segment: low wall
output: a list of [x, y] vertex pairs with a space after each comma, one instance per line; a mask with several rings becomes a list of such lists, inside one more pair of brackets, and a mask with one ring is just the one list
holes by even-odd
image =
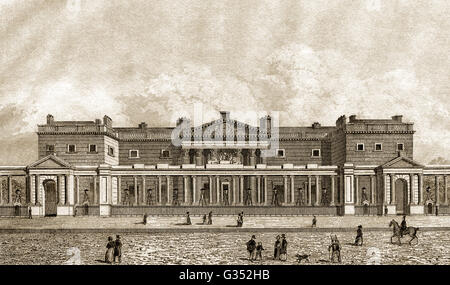
[[382, 215], [382, 210], [379, 206], [373, 205], [367, 207], [367, 213], [364, 212], [364, 206], [355, 206], [355, 215], [371, 215], [369, 216], [378, 215]]
[[235, 206], [231, 207], [217, 206], [179, 206], [175, 207], [163, 206], [116, 206], [111, 206], [111, 215], [142, 215], [146, 213], [149, 215], [185, 215], [187, 211], [192, 215], [203, 215], [211, 211], [216, 215], [236, 215], [238, 213], [243, 211], [245, 215], [266, 215], [270, 216], [283, 215], [325, 215], [334, 216], [338, 215], [338, 207], [290, 207], [286, 206], [280, 207], [256, 206]]
[[17, 215], [15, 206], [11, 206], [9, 205], [7, 206], [0, 206], [0, 216], [28, 216], [28, 207], [26, 206], [19, 206], [18, 215]]
[[99, 206], [87, 206], [89, 207], [81, 206], [76, 206], [76, 215], [79, 216], [98, 216], [100, 215], [100, 211]]

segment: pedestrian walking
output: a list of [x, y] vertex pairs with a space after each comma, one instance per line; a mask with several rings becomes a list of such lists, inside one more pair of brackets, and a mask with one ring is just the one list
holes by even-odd
[[282, 234], [281, 239], [280, 256], [280, 260], [282, 261], [286, 261], [287, 259], [287, 246], [288, 242], [287, 242], [285, 234]]
[[315, 214], [313, 217], [312, 223], [312, 227], [315, 228], [317, 223], [317, 220]]
[[28, 206], [28, 218], [31, 219], [32, 219], [32, 210], [31, 206]]
[[249, 254], [249, 260], [253, 261], [254, 260], [256, 259], [256, 240], [255, 242], [256, 236], [254, 235], [253, 234], [251, 238], [247, 243], [247, 250]]
[[114, 261], [115, 263], [117, 258], [119, 264], [120, 262], [121, 264], [122, 248], [122, 244], [120, 235], [116, 235], [116, 239], [114, 243]]
[[207, 224], [210, 225], [212, 225], [212, 212], [211, 210], [208, 214], [208, 220]]
[[359, 225], [357, 229], [357, 234], [355, 240], [354, 245], [358, 246], [362, 246], [363, 244], [363, 238], [362, 225]]
[[256, 248], [256, 259], [262, 260], [262, 251], [266, 249], [263, 248], [262, 242], [258, 242], [258, 244]]
[[105, 262], [110, 264], [114, 262], [114, 254], [115, 242], [114, 242], [112, 237], [110, 235], [108, 238], [108, 242], [106, 246], [107, 250], [105, 256]]
[[279, 234], [278, 236], [277, 234], [276, 239], [274, 246], [274, 260], [279, 260], [280, 258], [281, 244], [281, 240], [280, 240], [281, 238]]
[[143, 224], [146, 225], [147, 223], [148, 215], [146, 212], [143, 216]]
[[206, 225], [207, 223], [207, 216], [205, 213], [203, 216], [203, 225]]
[[191, 225], [192, 224], [191, 221], [189, 212], [187, 212], [186, 215], [186, 225]]

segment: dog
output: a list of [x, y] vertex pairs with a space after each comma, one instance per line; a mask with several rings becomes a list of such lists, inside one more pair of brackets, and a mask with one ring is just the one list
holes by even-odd
[[294, 256], [297, 258], [297, 262], [300, 263], [301, 263], [302, 260], [304, 260], [308, 262], [309, 264], [310, 260], [309, 259], [310, 255], [306, 254], [303, 255], [297, 254]]

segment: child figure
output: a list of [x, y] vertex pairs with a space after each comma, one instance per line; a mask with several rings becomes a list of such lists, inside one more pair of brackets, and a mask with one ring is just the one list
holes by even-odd
[[256, 249], [257, 253], [256, 252], [256, 256], [257, 254], [256, 259], [260, 258], [258, 259], [261, 260], [262, 260], [262, 251], [266, 249], [263, 248], [262, 242], [258, 242]]

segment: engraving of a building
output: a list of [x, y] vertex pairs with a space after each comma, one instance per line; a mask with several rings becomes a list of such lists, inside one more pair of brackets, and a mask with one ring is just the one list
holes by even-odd
[[[425, 166], [413, 159], [413, 123], [403, 122], [402, 116], [394, 116], [390, 119], [360, 119], [355, 116], [337, 118], [335, 126], [321, 126], [318, 122], [306, 127], [275, 127], [270, 116], [262, 117], [258, 126], [252, 126], [231, 118], [229, 112], [221, 112], [217, 120], [194, 127], [188, 119], [182, 118], [176, 122], [176, 127], [150, 127], [145, 123], [126, 128], [114, 127], [112, 119], [105, 115], [103, 120], [87, 121], [57, 121], [49, 114], [45, 125], [38, 125], [38, 161], [23, 167], [1, 167], [0, 215], [7, 216], [30, 205], [34, 215], [73, 215], [76, 208], [78, 215], [184, 214], [187, 210], [194, 214], [202, 214], [211, 209], [217, 214], [235, 214], [243, 209], [247, 214], [274, 215], [354, 215], [411, 214], [433, 213], [438, 205], [440, 214], [448, 213], [448, 177], [450, 166]], [[176, 139], [182, 137], [179, 145], [174, 144], [175, 129], [183, 125], [186, 133], [176, 133]]]

